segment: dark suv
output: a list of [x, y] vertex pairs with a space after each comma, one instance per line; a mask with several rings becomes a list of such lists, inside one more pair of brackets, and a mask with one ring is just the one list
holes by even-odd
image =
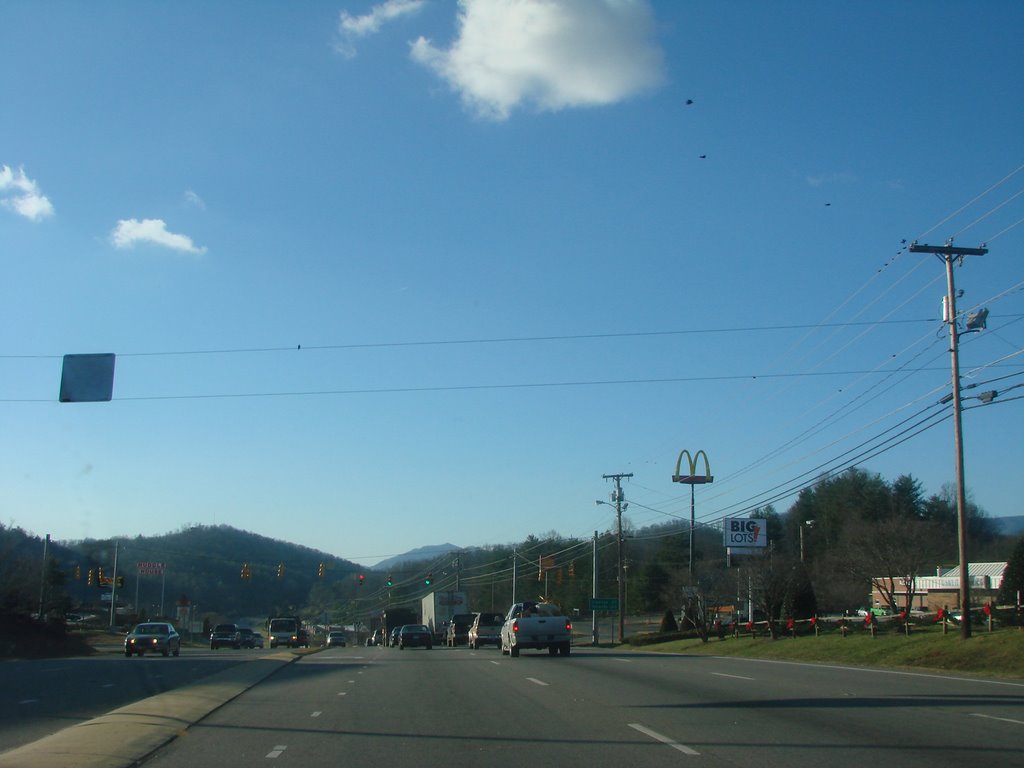
[[448, 625], [446, 636], [446, 645], [452, 647], [468, 643], [468, 635], [470, 627], [475, 617], [474, 613], [454, 614]]
[[215, 650], [223, 646], [227, 646], [237, 649], [241, 647], [241, 635], [238, 626], [234, 624], [220, 624], [215, 626], [210, 636], [210, 646], [211, 650]]

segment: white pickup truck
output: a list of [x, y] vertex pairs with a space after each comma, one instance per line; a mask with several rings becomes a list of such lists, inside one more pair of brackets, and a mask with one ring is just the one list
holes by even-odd
[[572, 626], [569, 619], [559, 607], [553, 603], [528, 601], [514, 604], [509, 610], [501, 630], [501, 652], [517, 658], [522, 649], [540, 649], [547, 648], [550, 655], [569, 655], [571, 647]]

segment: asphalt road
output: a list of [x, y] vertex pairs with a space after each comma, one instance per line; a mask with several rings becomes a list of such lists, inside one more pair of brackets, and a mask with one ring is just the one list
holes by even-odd
[[1024, 682], [1001, 682], [748, 660], [575, 649], [569, 658], [526, 652], [515, 660], [492, 649], [399, 649], [351, 647], [315, 653], [287, 666], [217, 710], [150, 757], [144, 765], [162, 768], [230, 767], [272, 763], [310, 768], [350, 763], [404, 768], [481, 761], [489, 768], [535, 766], [673, 766], [683, 764], [754, 766], [890, 765], [902, 768], [972, 765], [1024, 766]]
[[178, 688], [259, 656], [260, 650], [217, 650], [183, 648], [179, 657], [147, 656], [127, 658], [112, 645], [108, 653], [94, 657], [0, 662], [0, 752], [31, 742], [64, 728], [87, 721], [125, 704]]

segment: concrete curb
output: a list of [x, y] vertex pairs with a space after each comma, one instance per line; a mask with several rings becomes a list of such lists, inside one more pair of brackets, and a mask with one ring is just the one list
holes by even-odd
[[0, 768], [65, 768], [72, 765], [76, 768], [131, 768], [217, 709], [300, 657], [289, 652], [269, 655], [245, 662], [186, 686], [138, 701], [86, 722], [77, 724], [34, 742], [20, 746], [0, 755]]

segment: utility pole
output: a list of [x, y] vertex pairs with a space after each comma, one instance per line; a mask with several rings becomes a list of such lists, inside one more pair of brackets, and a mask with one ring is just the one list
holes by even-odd
[[[599, 598], [598, 589], [598, 532], [595, 530], [593, 539], [592, 570], [592, 598]], [[592, 645], [596, 648], [599, 644], [599, 638], [597, 614], [597, 610], [592, 610]]]
[[960, 570], [960, 581], [959, 596], [961, 611], [961, 637], [968, 640], [971, 636], [969, 589], [969, 567], [966, 543], [966, 495], [964, 475], [964, 459], [962, 429], [962, 414], [958, 348], [959, 331], [957, 327], [956, 296], [954, 285], [953, 262], [957, 259], [962, 267], [964, 257], [970, 255], [985, 255], [989, 251], [986, 247], [972, 248], [953, 247], [951, 240], [942, 246], [920, 245], [914, 241], [909, 248], [910, 253], [933, 253], [945, 264], [947, 279], [947, 294], [944, 320], [949, 327], [956, 472], [958, 547]]
[[47, 572], [48, 550], [51, 538], [50, 534], [46, 533], [44, 541], [40, 587], [39, 608], [38, 615], [39, 621], [45, 621], [44, 611], [45, 609], [45, 601], [47, 581]]
[[620, 473], [618, 474], [603, 475], [603, 479], [612, 479], [615, 483], [615, 489], [612, 494], [612, 500], [615, 504], [617, 521], [617, 556], [618, 608], [618, 631], [619, 643], [624, 643], [624, 620], [625, 586], [623, 565], [624, 561], [624, 544], [621, 517], [624, 506], [624, 495], [621, 488], [621, 479], [633, 477], [633, 473]]
[[113, 629], [116, 627], [116, 606], [117, 584], [118, 553], [119, 545], [119, 541], [115, 541], [115, 548], [111, 586], [110, 628]]

